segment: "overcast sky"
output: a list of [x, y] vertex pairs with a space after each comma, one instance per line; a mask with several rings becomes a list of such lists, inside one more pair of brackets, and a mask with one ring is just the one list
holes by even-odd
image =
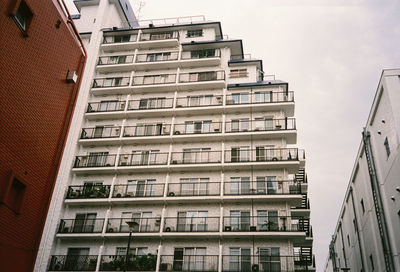
[[133, 7], [137, 12], [140, 2], [144, 3], [138, 15], [140, 20], [195, 15], [205, 15], [206, 20], [221, 21], [223, 33], [232, 38], [243, 40], [245, 53], [250, 53], [252, 57], [263, 59], [265, 74], [275, 74], [277, 79], [289, 82], [289, 89], [295, 92], [297, 127], [298, 131], [298, 146], [305, 149], [307, 158], [306, 170], [308, 174], [314, 236], [314, 251], [316, 255], [318, 271], [322, 271], [327, 257], [329, 241], [334, 230], [360, 142], [362, 128], [365, 124], [382, 69], [389, 68], [400, 68], [400, 52], [399, 48], [400, 34], [400, 2], [395, 0], [366, 1], [360, 0], [255, 0], [241, 1], [237, 0], [131, 0]]

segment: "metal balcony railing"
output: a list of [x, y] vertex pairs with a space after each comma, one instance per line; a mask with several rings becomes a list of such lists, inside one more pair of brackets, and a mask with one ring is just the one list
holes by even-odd
[[130, 42], [136, 42], [137, 40], [137, 35], [133, 34], [125, 34], [123, 35], [105, 36], [104, 35], [103, 44], [121, 43]]
[[96, 255], [52, 255], [50, 261], [48, 271], [95, 271], [96, 269], [97, 260], [98, 256]]
[[149, 254], [147, 255], [129, 255], [127, 263], [126, 261], [125, 263], [126, 255], [102, 255], [100, 265], [99, 271], [122, 271], [126, 268], [126, 271], [156, 271], [157, 255]]
[[203, 59], [220, 57], [221, 55], [220, 49], [200, 49], [202, 50], [198, 50], [184, 51], [182, 52], [181, 59], [185, 60], [190, 59]]
[[227, 121], [225, 124], [225, 132], [229, 133], [242, 132], [270, 131], [285, 130], [295, 130], [296, 128], [295, 118], [286, 118], [282, 119], [274, 119], [252, 120], [239, 120]]
[[165, 217], [164, 220], [164, 232], [219, 232], [219, 217]]
[[171, 124], [142, 124], [144, 125], [128, 126], [124, 127], [124, 130], [123, 137], [136, 137], [155, 136], [163, 136], [170, 135], [171, 128]]
[[195, 271], [201, 271], [214, 272], [218, 271], [218, 255], [184, 255], [180, 256], [168, 255], [160, 255], [160, 264], [159, 271], [188, 271], [186, 272]]
[[148, 183], [142, 183], [138, 183], [121, 185], [114, 185], [114, 188], [112, 196], [114, 198], [129, 198], [150, 197], [162, 197], [164, 194], [164, 184]]
[[108, 233], [129, 233], [130, 229], [127, 222], [136, 222], [137, 224], [133, 229], [133, 233], [144, 233], [159, 232], [160, 230], [161, 217], [153, 218], [112, 218], [108, 219], [106, 231]]
[[224, 216], [223, 221], [223, 232], [246, 232], [250, 231], [261, 232], [286, 232], [288, 231], [293, 232], [293, 231], [297, 232], [306, 231], [306, 227], [302, 221], [302, 217], [278, 216], [251, 216], [242, 214], [241, 216]]
[[208, 71], [206, 72], [199, 72], [185, 73], [181, 73], [179, 77], [179, 82], [182, 83], [200, 82], [205, 81], [212, 81], [225, 80], [225, 72], [223, 71]]
[[97, 65], [111, 65], [124, 64], [133, 63], [134, 57], [134, 55], [119, 55], [117, 56], [107, 56], [99, 57]]
[[58, 233], [101, 233], [103, 228], [104, 223], [104, 219], [60, 219], [60, 224], [58, 229]]
[[224, 181], [224, 195], [278, 195], [297, 194], [301, 194], [301, 187], [299, 183], [297, 184], [292, 180], [267, 180], [262, 179], [250, 181], [251, 180], [233, 181]]
[[215, 96], [211, 95], [205, 95], [203, 96], [194, 96], [182, 97], [178, 97], [176, 103], [176, 108], [191, 107], [197, 107], [216, 106], [221, 106], [223, 103], [223, 96], [219, 95]]
[[168, 190], [167, 195], [168, 197], [187, 196], [215, 196], [220, 194], [220, 182], [180, 182], [178, 183], [168, 183]]
[[174, 51], [172, 52], [152, 53], [141, 54], [137, 54], [136, 59], [136, 63], [156, 62], [178, 60], [179, 54], [179, 52], [178, 51]]
[[203, 134], [218, 133], [222, 133], [222, 122], [200, 121], [198, 122], [194, 121], [192, 122], [187, 122], [183, 124], [174, 124], [174, 129], [173, 133], [174, 135], [195, 134]]
[[155, 75], [137, 76], [133, 77], [132, 85], [134, 86], [147, 85], [166, 84], [172, 84], [176, 82], [176, 74], [159, 74]]
[[220, 163], [222, 158], [222, 152], [220, 151], [209, 151], [203, 150], [201, 151], [192, 151], [176, 152], [172, 152], [171, 157], [171, 164], [193, 164], [214, 163]]
[[275, 92], [269, 91], [271, 92], [240, 93], [234, 94], [228, 94], [226, 97], [226, 104], [229, 105], [252, 104], [270, 103], [289, 102], [294, 102], [294, 92]]
[[96, 167], [111, 167], [115, 166], [116, 159], [116, 155], [111, 155], [106, 154], [102, 155], [92, 155], [80, 156], [76, 156], [74, 166], [74, 168]]
[[151, 165], [166, 165], [167, 163], [168, 158], [168, 154], [167, 152], [159, 153], [150, 153], [144, 152], [146, 153], [130, 154], [124, 154], [120, 155], [119, 162], [118, 166], [132, 166]]
[[68, 189], [66, 198], [69, 199], [79, 199], [98, 198], [106, 198], [109, 196], [110, 192], [110, 185], [81, 185], [79, 186], [69, 186]]
[[111, 127], [103, 126], [99, 127], [91, 128], [82, 128], [81, 137], [79, 138], [84, 139], [107, 138], [117, 138], [120, 136], [121, 132], [121, 127], [119, 126]]
[[94, 79], [92, 86], [92, 88], [99, 88], [116, 87], [120, 87], [129, 86], [130, 78], [131, 77], [113, 77], [111, 78], [102, 78]]
[[223, 265], [222, 266], [222, 271], [227, 272], [234, 272], [267, 271], [291, 272], [300, 271], [308, 271], [306, 265], [299, 263], [295, 263], [301, 258], [298, 256], [290, 256], [272, 255], [267, 252], [262, 252], [257, 255], [247, 255], [243, 254], [233, 255], [223, 255], [222, 258]]
[[179, 32], [177, 31], [170, 31], [166, 32], [156, 32], [146, 33], [142, 33], [140, 37], [140, 41], [145, 41], [164, 40], [175, 39], [179, 39]]
[[95, 102], [89, 103], [87, 109], [87, 113], [98, 112], [106, 112], [119, 111], [123, 111], [125, 108], [126, 102], [124, 101], [104, 101], [100, 102]]
[[150, 98], [149, 99], [131, 100], [129, 102], [128, 106], [128, 110], [152, 110], [156, 109], [173, 108], [173, 103], [174, 99], [172, 98], [158, 98], [154, 99]]
[[304, 150], [300, 150], [296, 148], [259, 148], [255, 149], [233, 148], [230, 150], [225, 150], [225, 163], [256, 162], [279, 161], [297, 161], [305, 158]]

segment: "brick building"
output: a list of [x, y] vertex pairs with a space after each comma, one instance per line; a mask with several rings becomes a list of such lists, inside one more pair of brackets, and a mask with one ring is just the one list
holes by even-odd
[[80, 75], [84, 67], [86, 55], [79, 37], [61, 1], [5, 0], [0, 2], [0, 27], [2, 34], [0, 40], [0, 79], [1, 83], [0, 92], [0, 271], [32, 271], [34, 264], [58, 168], [75, 103], [80, 81]]

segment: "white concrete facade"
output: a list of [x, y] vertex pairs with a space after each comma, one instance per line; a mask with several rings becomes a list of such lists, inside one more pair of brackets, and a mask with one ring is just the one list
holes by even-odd
[[[399, 150], [400, 120], [400, 69], [383, 70], [374, 100], [367, 122], [357, 156], [336, 229], [332, 239], [329, 256], [324, 271], [342, 271], [343, 268], [347, 268], [351, 271], [400, 271], [400, 259], [399, 255], [400, 247], [400, 154]], [[374, 192], [378, 196], [374, 199]], [[366, 154], [366, 148], [370, 151]], [[368, 162], [367, 158], [372, 158]]]
[[[36, 266], [36, 271], [119, 271], [125, 268], [129, 271], [253, 271], [313, 271], [312, 230], [310, 225], [304, 150], [290, 146], [298, 142], [294, 115], [294, 99], [287, 83], [279, 80], [263, 81], [262, 61], [244, 57], [241, 40], [223, 39], [220, 23], [202, 20], [184, 23], [178, 19], [173, 23], [160, 24], [154, 21], [127, 28], [117, 1], [99, 0], [78, 2], [81, 18], [75, 22], [83, 34], [88, 48], [88, 61], [74, 119], [55, 190]], [[129, 234], [128, 220], [136, 223], [127, 262], [125, 257]]]

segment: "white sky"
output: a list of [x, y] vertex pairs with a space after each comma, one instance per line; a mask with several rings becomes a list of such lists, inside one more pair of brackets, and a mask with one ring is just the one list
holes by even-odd
[[328, 246], [335, 227], [360, 141], [362, 128], [365, 124], [382, 69], [389, 68], [400, 68], [400, 52], [399, 48], [400, 34], [400, 2], [395, 0], [249, 0], [245, 1], [231, 0], [130, 0], [136, 12], [140, 2], [145, 3], [138, 15], [140, 20], [195, 15], [205, 15], [206, 19], [221, 21], [223, 33], [232, 38], [242, 39], [245, 53], [250, 53], [253, 57], [263, 59], [265, 74], [275, 74], [277, 79], [289, 82], [289, 89], [295, 92], [298, 146], [306, 149], [307, 162], [306, 169], [308, 175], [314, 237], [314, 253], [316, 254], [318, 271], [323, 270], [328, 252]]

